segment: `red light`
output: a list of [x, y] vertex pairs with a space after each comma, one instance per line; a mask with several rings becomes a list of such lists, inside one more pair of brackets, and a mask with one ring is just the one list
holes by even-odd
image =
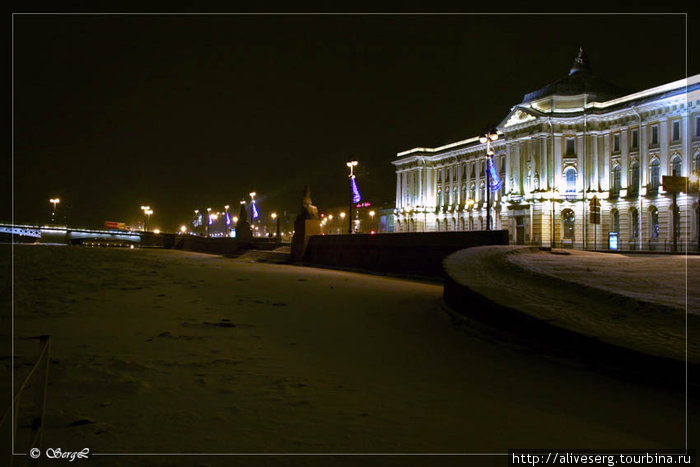
[[373, 235], [377, 233], [373, 230], [371, 231], [370, 232], [371, 235]]

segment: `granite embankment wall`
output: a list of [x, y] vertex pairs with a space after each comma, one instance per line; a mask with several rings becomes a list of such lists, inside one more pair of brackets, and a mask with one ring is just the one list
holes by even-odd
[[304, 263], [335, 267], [359, 269], [381, 272], [437, 277], [443, 277], [442, 261], [449, 254], [459, 250], [475, 246], [508, 244], [508, 230], [492, 231], [448, 232], [408, 233], [337, 235], [311, 236], [304, 255]]

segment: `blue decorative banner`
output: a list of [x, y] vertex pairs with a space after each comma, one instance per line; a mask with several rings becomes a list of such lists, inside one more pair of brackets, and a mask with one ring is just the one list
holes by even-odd
[[251, 207], [252, 205], [252, 217], [253, 219], [257, 219], [259, 215], [257, 210], [255, 202], [252, 202]]
[[231, 220], [230, 216], [228, 212], [226, 212], [226, 225], [230, 225], [231, 224]]
[[491, 191], [497, 191], [502, 187], [502, 182], [498, 174], [493, 161], [493, 157], [488, 157], [488, 169], [490, 180], [490, 187]]
[[361, 196], [356, 183], [354, 175], [352, 178], [351, 176], [351, 184], [353, 196], [352, 202], [355, 203], [359, 203], [361, 200]]

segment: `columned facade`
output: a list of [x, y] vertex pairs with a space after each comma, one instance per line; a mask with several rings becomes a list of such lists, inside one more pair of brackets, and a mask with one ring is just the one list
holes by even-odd
[[[680, 250], [697, 250], [699, 241], [697, 176], [700, 172], [700, 74], [630, 95], [594, 76], [581, 50], [568, 77], [526, 95], [522, 102], [514, 107], [498, 127], [499, 139], [492, 144], [494, 165], [503, 182], [502, 188], [491, 196], [492, 229], [508, 229], [511, 243], [516, 244], [594, 249], [608, 249], [611, 233], [621, 250], [670, 250], [675, 233]], [[417, 148], [399, 153], [394, 163], [397, 176], [395, 231], [431, 231], [482, 230], [486, 228], [486, 146], [475, 137], [436, 148]], [[661, 179], [665, 174], [689, 177], [689, 189], [677, 195], [677, 205], [673, 205], [673, 194], [664, 190]], [[590, 205], [594, 196], [600, 203], [600, 223], [592, 224]]]

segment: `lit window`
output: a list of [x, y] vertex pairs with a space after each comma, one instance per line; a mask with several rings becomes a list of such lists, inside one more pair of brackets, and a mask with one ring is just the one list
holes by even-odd
[[563, 226], [563, 230], [564, 238], [573, 240], [575, 237], [575, 215], [573, 211], [569, 209], [567, 209], [562, 212]]
[[567, 138], [566, 141], [566, 151], [565, 155], [568, 156], [574, 156], [576, 155], [575, 148], [575, 138]]
[[660, 164], [658, 159], [654, 159], [650, 165], [650, 175], [649, 190], [653, 192], [657, 191], [660, 184]]
[[630, 170], [630, 182], [628, 185], [628, 189], [629, 193], [637, 193], [639, 188], [640, 178], [640, 174], [639, 165], [636, 161], [631, 163]]
[[636, 129], [631, 131], [631, 149], [637, 149], [638, 147], [638, 129], [637, 131]]
[[566, 193], [576, 193], [576, 182], [577, 176], [575, 168], [568, 168], [565, 173], [566, 183]]
[[673, 121], [672, 124], [672, 142], [676, 142], [680, 141], [680, 121]]
[[617, 233], [619, 233], [619, 228], [620, 218], [619, 211], [615, 209], [612, 213], [612, 222], [611, 231]]
[[639, 215], [637, 209], [633, 208], [631, 211], [630, 222], [630, 237], [635, 239], [639, 237]]
[[621, 172], [622, 172], [621, 168], [619, 164], [618, 164], [614, 166], [613, 171], [613, 184], [612, 191], [614, 195], [620, 194], [619, 193], [621, 189]]
[[653, 147], [659, 144], [659, 129], [658, 125], [655, 125], [651, 127], [651, 139], [650, 143]]
[[671, 163], [672, 168], [671, 175], [676, 176], [681, 176], [682, 169], [681, 166], [681, 158], [677, 155], [672, 158]]
[[485, 185], [482, 181], [479, 186], [479, 191], [480, 191], [479, 195], [480, 197], [480, 201], [486, 201], [486, 196]]
[[656, 207], [652, 206], [649, 211], [649, 216], [650, 226], [649, 224], [650, 232], [650, 238], [659, 238], [659, 221], [658, 210]]
[[476, 188], [474, 183], [472, 183], [470, 187], [470, 194], [469, 196], [471, 200], [475, 201], [476, 197]]

